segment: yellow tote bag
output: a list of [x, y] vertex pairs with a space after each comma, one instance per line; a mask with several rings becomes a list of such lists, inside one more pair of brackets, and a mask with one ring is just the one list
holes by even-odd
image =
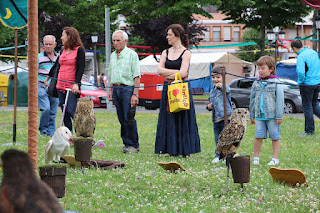
[[188, 83], [183, 83], [182, 80], [181, 76], [179, 72], [178, 71], [175, 75], [175, 79], [173, 83], [169, 85], [168, 86], [168, 99], [170, 112], [178, 112], [182, 110], [189, 110], [190, 108], [190, 101], [189, 94]]

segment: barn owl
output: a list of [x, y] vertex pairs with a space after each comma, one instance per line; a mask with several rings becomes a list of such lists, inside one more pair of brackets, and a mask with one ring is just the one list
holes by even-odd
[[95, 114], [93, 108], [93, 102], [91, 98], [85, 97], [79, 99], [77, 105], [76, 110], [74, 116], [74, 124], [75, 132], [77, 137], [93, 137], [94, 131], [95, 131], [96, 121]]
[[0, 198], [0, 212], [3, 213], [19, 212], [30, 213], [38, 212], [57, 213], [62, 213], [63, 211], [53, 191], [42, 181], [38, 179], [35, 172], [30, 158], [27, 153], [13, 149], [8, 149], [1, 155], [3, 170], [3, 174], [1, 183]]
[[51, 139], [47, 144], [45, 151], [45, 162], [49, 164], [50, 162], [55, 161], [60, 161], [60, 157], [67, 154], [69, 152], [70, 144], [73, 140], [72, 134], [68, 128], [64, 126], [60, 126], [56, 131]]
[[246, 126], [249, 119], [249, 113], [248, 109], [244, 108], [236, 108], [233, 112], [231, 116], [231, 120], [229, 124], [222, 130], [219, 136], [218, 143], [216, 150], [216, 152], [220, 154], [220, 159], [225, 159], [228, 154], [236, 149], [240, 147], [241, 141], [242, 141], [246, 131]]

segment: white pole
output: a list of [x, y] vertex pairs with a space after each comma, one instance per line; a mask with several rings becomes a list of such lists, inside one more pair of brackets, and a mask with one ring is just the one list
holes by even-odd
[[[110, 34], [111, 36], [110, 29], [110, 8], [105, 7], [105, 43], [106, 61], [106, 74], [107, 80], [106, 84], [107, 88], [107, 93], [109, 93], [110, 79], [108, 76], [108, 71], [110, 62], [111, 48], [111, 43]], [[108, 99], [107, 102], [108, 104]], [[107, 103], [106, 106], [107, 108]]]

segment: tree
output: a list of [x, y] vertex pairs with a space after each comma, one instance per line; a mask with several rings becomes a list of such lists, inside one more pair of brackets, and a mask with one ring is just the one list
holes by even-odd
[[[16, 30], [6, 27], [0, 23], [0, 46], [1, 48], [10, 47], [14, 47], [15, 40], [14, 31]], [[18, 46], [20, 45], [24, 45], [27, 37], [27, 27], [23, 27], [25, 28], [18, 29]], [[14, 54], [14, 49], [10, 49], [8, 50], [4, 50], [0, 51], [0, 55], [8, 55], [13, 56]], [[21, 56], [26, 56], [27, 54], [27, 49], [26, 47], [24, 48], [19, 48], [18, 51], [18, 55]], [[14, 60], [14, 57], [0, 57], [0, 60], [5, 62]]]
[[206, 29], [195, 22], [196, 21], [191, 14], [199, 14], [211, 18], [213, 17], [203, 9], [202, 6], [206, 6], [210, 4], [215, 4], [221, 1], [219, 0], [201, 0], [203, 1], [186, 0], [182, 1], [178, 0], [158, 1], [150, 0], [122, 0], [112, 8], [117, 11], [118, 14], [123, 14], [126, 18], [126, 23], [129, 24], [132, 35], [138, 35], [145, 40], [146, 44], [151, 46], [153, 48], [153, 52], [159, 52], [168, 47], [166, 39], [165, 29], [171, 24], [176, 23], [180, 23], [185, 28], [186, 32], [189, 36], [191, 43], [195, 43], [193, 37], [198, 34], [202, 34], [202, 31]]
[[240, 47], [240, 50], [238, 54], [238, 57], [243, 60], [247, 61], [254, 62], [258, 60], [261, 54], [260, 55], [260, 51], [255, 52], [254, 50], [259, 50], [262, 48], [259, 44], [260, 39], [259, 38], [260, 34], [261, 34], [259, 30], [251, 28], [249, 28], [249, 29], [245, 31], [242, 37], [242, 42], [256, 42], [257, 44], [258, 45], [254, 45], [244, 46]]
[[245, 28], [247, 27], [256, 29], [261, 32], [259, 45], [261, 46], [261, 54], [264, 54], [265, 44], [264, 46], [265, 38], [265, 33], [266, 29], [271, 29], [277, 26], [282, 27], [286, 27], [293, 26], [297, 22], [303, 22], [302, 17], [304, 17], [312, 10], [301, 1], [275, 0], [254, 0], [256, 1], [248, 0], [222, 0], [218, 8], [224, 13], [228, 16], [227, 20], [232, 20], [233, 23], [240, 23], [245, 24]]

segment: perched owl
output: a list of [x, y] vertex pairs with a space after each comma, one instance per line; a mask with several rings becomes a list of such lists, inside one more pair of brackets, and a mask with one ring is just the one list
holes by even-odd
[[60, 158], [69, 152], [70, 144], [71, 143], [73, 143], [73, 138], [72, 134], [68, 128], [64, 126], [60, 126], [55, 132], [53, 136], [47, 144], [45, 151], [45, 160], [48, 164], [52, 162], [53, 161], [60, 161]]
[[34, 213], [38, 212], [55, 213], [62, 213], [63, 211], [53, 191], [42, 181], [38, 179], [35, 172], [30, 158], [27, 153], [13, 149], [5, 151], [1, 156], [3, 169], [2, 170], [3, 174], [1, 183], [0, 196], [0, 213]]
[[244, 136], [246, 131], [246, 126], [249, 119], [249, 113], [248, 109], [244, 108], [236, 108], [233, 112], [231, 116], [231, 120], [229, 124], [222, 130], [219, 136], [218, 143], [216, 150], [216, 152], [220, 154], [220, 159], [225, 159], [227, 155], [231, 152], [232, 152], [239, 147]]
[[93, 102], [91, 98], [85, 97], [79, 99], [77, 105], [76, 110], [74, 116], [74, 124], [75, 132], [77, 137], [93, 137], [94, 131], [95, 131], [96, 121], [95, 114], [93, 108]]

